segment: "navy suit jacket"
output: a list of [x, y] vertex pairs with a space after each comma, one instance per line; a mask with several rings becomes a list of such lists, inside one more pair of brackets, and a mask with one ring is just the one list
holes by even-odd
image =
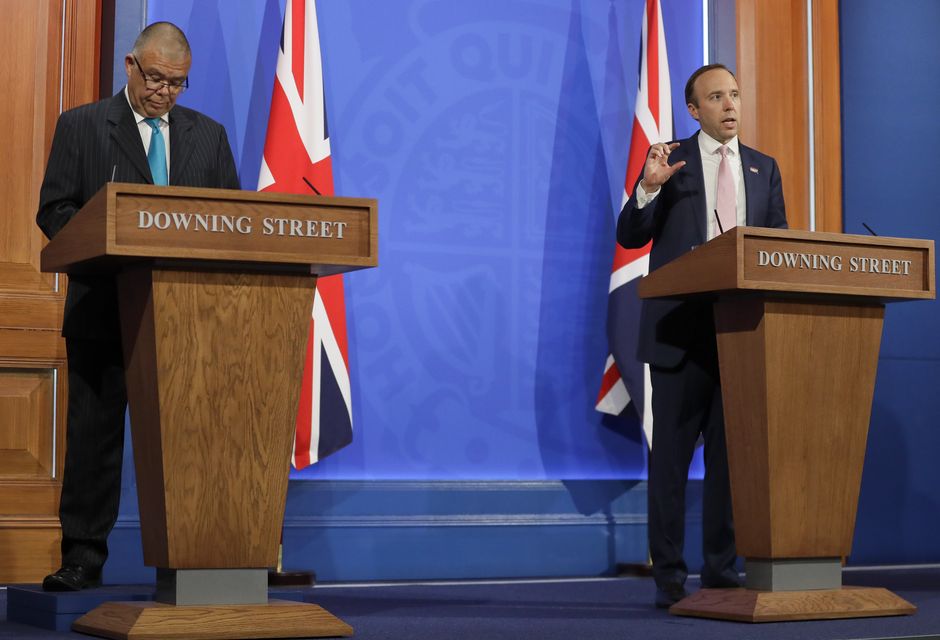
[[[642, 209], [636, 207], [636, 184], [630, 198], [621, 211], [617, 227], [617, 241], [626, 248], [642, 247], [652, 239], [649, 268], [651, 272], [706, 241], [708, 213], [700, 150], [696, 133], [671, 152], [669, 159], [670, 165], [685, 159], [687, 164], [666, 182], [655, 199]], [[711, 303], [649, 299], [642, 304], [639, 334], [638, 359], [664, 368], [678, 366], [692, 346], [706, 340], [714, 340], [714, 328]], [[787, 226], [781, 179], [778, 167], [774, 159], [739, 143], [744, 180], [747, 225], [782, 228]]]
[[[115, 182], [152, 183], [151, 173], [136, 121], [122, 89], [113, 97], [64, 112], [59, 117], [41, 190], [37, 224], [50, 240], [111, 177]], [[239, 184], [233, 156], [223, 126], [205, 116], [186, 107], [176, 106], [169, 112], [170, 132], [170, 185], [239, 189]], [[116, 286], [112, 276], [83, 276], [69, 278], [62, 332], [65, 337], [105, 340], [120, 340]]]

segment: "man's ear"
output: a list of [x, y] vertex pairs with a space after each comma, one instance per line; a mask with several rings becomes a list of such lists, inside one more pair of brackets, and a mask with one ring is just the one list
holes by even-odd
[[687, 105], [688, 112], [691, 117], [697, 121], [699, 120], [697, 107], [690, 102]]

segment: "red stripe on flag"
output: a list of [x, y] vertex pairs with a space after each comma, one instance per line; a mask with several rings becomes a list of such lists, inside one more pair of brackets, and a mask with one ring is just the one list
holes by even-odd
[[317, 189], [321, 195], [328, 196], [334, 195], [334, 186], [331, 156], [327, 157], [316, 163], [308, 165], [304, 175]]
[[304, 66], [305, 44], [305, 2], [302, 0], [293, 0], [291, 7], [292, 28], [291, 41], [292, 58], [291, 63], [291, 70], [297, 90], [299, 96], [304, 97]]
[[648, 88], [648, 104], [659, 131], [661, 129], [660, 116], [659, 57], [659, 26], [658, 11], [659, 3], [655, 0], [647, 0], [647, 51], [647, 63], [646, 68]]
[[[275, 80], [267, 135], [264, 151], [264, 158], [276, 183], [265, 190], [298, 193], [304, 193], [309, 190], [300, 179], [305, 170], [303, 159], [308, 157], [295, 122], [288, 100], [279, 81]], [[303, 186], [307, 191], [300, 191]]]
[[601, 381], [601, 385], [596, 404], [600, 402], [605, 397], [621, 378], [621, 373], [614, 362], [605, 372]]
[[312, 396], [313, 384], [313, 351], [314, 347], [313, 332], [313, 322], [312, 317], [309, 326], [306, 355], [301, 384], [294, 447], [294, 466], [298, 469], [303, 469], [311, 464], [310, 448], [313, 400]]
[[644, 166], [650, 143], [638, 120], [635, 116], [633, 123], [626, 175], [625, 178], [625, 190], [628, 195], [632, 195], [633, 188], [639, 178]]
[[348, 345], [343, 280], [342, 275], [319, 277], [316, 284], [317, 291], [324, 303], [324, 307], [335, 338], [343, 358], [346, 369], [349, 370], [348, 353]]
[[271, 116], [264, 151], [265, 160], [275, 182], [264, 189], [264, 191], [305, 194], [312, 193], [310, 188], [303, 180], [304, 176], [313, 184], [322, 195], [333, 195], [334, 189], [331, 158], [329, 156], [314, 164], [309, 162], [309, 155], [301, 139], [286, 96], [280, 84], [276, 79], [272, 97]]
[[649, 254], [651, 247], [652, 241], [640, 248], [628, 249], [623, 248], [619, 243], [616, 246], [613, 267], [614, 272], [626, 265]]

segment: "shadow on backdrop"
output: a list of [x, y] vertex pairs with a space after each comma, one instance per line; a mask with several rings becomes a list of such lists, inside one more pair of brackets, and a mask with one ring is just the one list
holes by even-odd
[[[568, 465], [568, 451], [579, 448], [580, 433], [601, 443], [608, 456], [632, 456], [626, 466], [640, 473], [644, 466], [644, 447], [638, 423], [603, 418], [593, 409], [607, 351], [604, 327], [614, 234], [614, 214], [601, 125], [593, 88], [581, 8], [576, 0], [572, 5], [558, 106], [546, 214], [536, 371], [535, 406], [538, 441], [545, 468], [559, 469], [562, 479], [580, 471]], [[636, 483], [616, 480], [602, 483], [566, 483], [580, 512], [587, 514], [610, 511], [610, 503]], [[618, 54], [617, 59], [605, 73], [622, 76]], [[625, 467], [622, 460], [599, 467]], [[611, 32], [611, 42], [618, 40], [615, 31]]]

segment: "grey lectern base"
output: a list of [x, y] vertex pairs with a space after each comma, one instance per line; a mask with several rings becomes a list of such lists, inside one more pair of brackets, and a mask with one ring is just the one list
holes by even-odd
[[155, 601], [167, 604], [182, 606], [191, 605], [243, 605], [268, 603], [268, 569], [164, 569], [158, 568]]
[[840, 558], [781, 559], [771, 560], [759, 560], [747, 558], [745, 562], [746, 576], [746, 588], [764, 591], [799, 591], [819, 589], [839, 589], [842, 585], [842, 567]]

